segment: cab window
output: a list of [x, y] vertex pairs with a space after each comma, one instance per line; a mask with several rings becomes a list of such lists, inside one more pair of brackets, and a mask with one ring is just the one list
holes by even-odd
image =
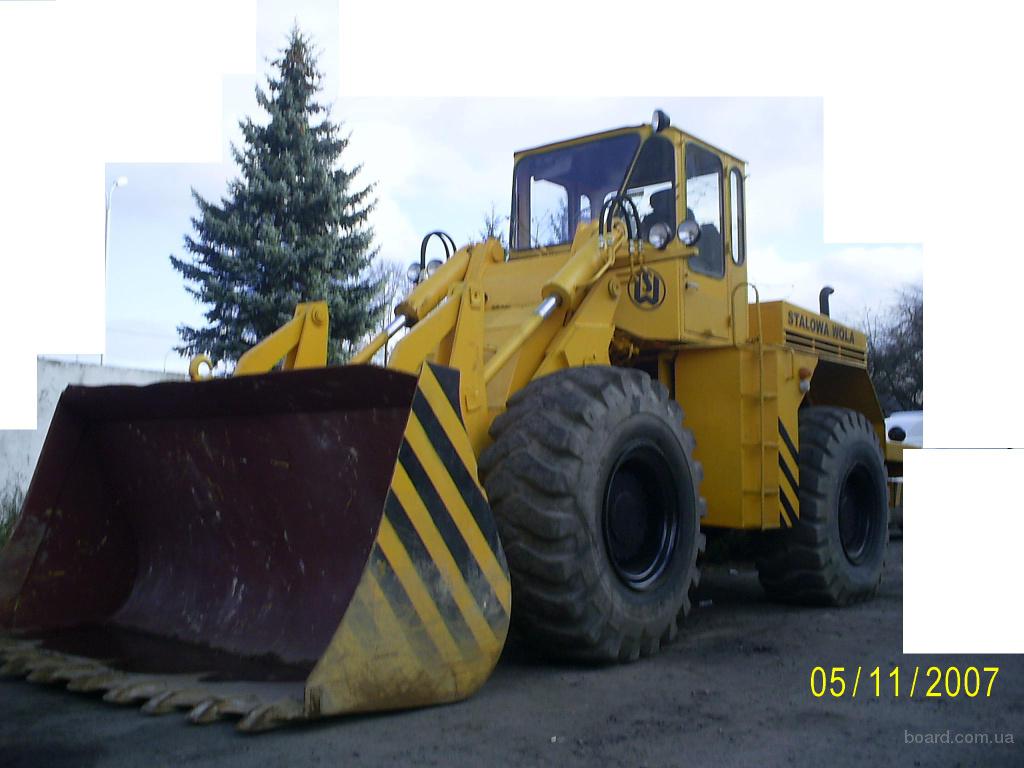
[[673, 144], [666, 138], [659, 136], [653, 136], [644, 143], [626, 188], [626, 194], [636, 206], [640, 219], [640, 236], [646, 240], [653, 224], [661, 222], [669, 226], [669, 232], [674, 232], [676, 227], [675, 175], [675, 154]]
[[714, 277], [723, 277], [725, 273], [724, 253], [722, 231], [722, 194], [723, 168], [720, 158], [712, 152], [694, 144], [687, 144], [685, 152], [686, 193], [687, 218], [696, 221], [700, 228], [700, 237], [697, 245], [699, 254], [689, 260], [689, 265], [694, 271]]
[[525, 156], [517, 164], [514, 175], [511, 239], [511, 249], [518, 250], [564, 245], [572, 241], [578, 224], [588, 221], [599, 212], [594, 207], [618, 190], [627, 172], [641, 139], [635, 132], [606, 137]]
[[730, 232], [731, 255], [733, 262], [737, 265], [742, 265], [745, 258], [744, 217], [743, 204], [743, 178], [739, 169], [733, 168], [730, 173], [730, 209], [731, 213]]

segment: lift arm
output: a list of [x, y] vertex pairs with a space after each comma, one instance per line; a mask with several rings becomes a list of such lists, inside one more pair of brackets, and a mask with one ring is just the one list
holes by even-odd
[[329, 324], [329, 314], [326, 301], [301, 303], [297, 305], [293, 319], [245, 353], [239, 360], [234, 371], [235, 376], [249, 375], [268, 372], [284, 357], [284, 370], [293, 369], [325, 367], [327, 363]]

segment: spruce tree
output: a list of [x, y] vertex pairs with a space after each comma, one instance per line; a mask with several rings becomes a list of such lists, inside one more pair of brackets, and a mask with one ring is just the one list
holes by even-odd
[[267, 90], [256, 87], [257, 102], [270, 116], [264, 125], [247, 118], [240, 122], [245, 144], [230, 147], [241, 176], [231, 181], [219, 205], [206, 200], [192, 189], [199, 214], [191, 219], [195, 237], [186, 235], [183, 242], [192, 259], [169, 258], [188, 283], [186, 290], [207, 307], [205, 327], [178, 326], [182, 345], [175, 350], [185, 354], [207, 353], [228, 365], [292, 317], [297, 302], [326, 299], [330, 310], [329, 362], [342, 362], [383, 312], [379, 281], [368, 276], [368, 268], [377, 254], [366, 218], [374, 206], [372, 185], [359, 187], [354, 181], [362, 166], [344, 170], [338, 162], [349, 141], [330, 118], [329, 109], [316, 100], [322, 80], [309, 39], [295, 27], [268, 80]]

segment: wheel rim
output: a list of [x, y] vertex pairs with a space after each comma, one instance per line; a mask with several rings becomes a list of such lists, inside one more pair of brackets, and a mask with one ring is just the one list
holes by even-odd
[[874, 512], [877, 508], [877, 490], [867, 467], [857, 464], [847, 475], [843, 483], [840, 495], [838, 520], [840, 539], [846, 557], [854, 565], [860, 564], [868, 557], [877, 523]]
[[607, 553], [615, 573], [624, 584], [634, 590], [646, 590], [655, 585], [668, 568], [674, 553], [680, 514], [676, 481], [663, 455], [653, 445], [641, 444], [627, 448], [621, 455], [609, 476], [605, 491], [602, 519], [602, 525]]

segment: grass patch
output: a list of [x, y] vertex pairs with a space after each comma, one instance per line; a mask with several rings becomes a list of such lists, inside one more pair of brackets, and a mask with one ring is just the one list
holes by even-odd
[[24, 501], [24, 493], [19, 487], [8, 485], [0, 494], [0, 549], [4, 546], [10, 537]]

